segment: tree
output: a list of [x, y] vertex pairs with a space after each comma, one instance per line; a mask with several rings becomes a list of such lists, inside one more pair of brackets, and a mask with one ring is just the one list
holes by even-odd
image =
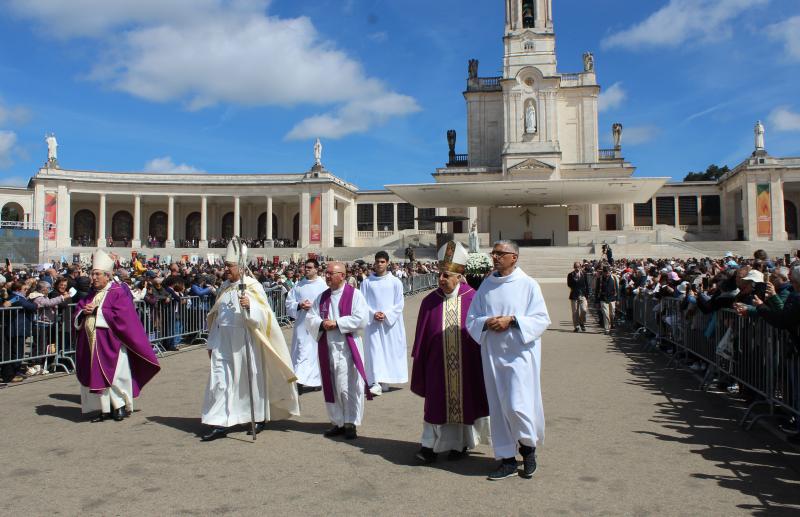
[[685, 182], [708, 181], [717, 181], [726, 173], [731, 169], [726, 165], [720, 168], [716, 164], [712, 164], [707, 168], [705, 172], [689, 172], [683, 180]]

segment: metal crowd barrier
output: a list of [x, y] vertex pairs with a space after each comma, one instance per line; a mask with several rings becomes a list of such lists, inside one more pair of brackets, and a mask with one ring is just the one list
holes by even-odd
[[[649, 332], [657, 339], [675, 345], [674, 361], [681, 354], [706, 363], [706, 374], [701, 387], [706, 387], [714, 375], [734, 381], [753, 400], [739, 423], [749, 429], [760, 418], [773, 415], [778, 407], [800, 419], [800, 351], [796, 350], [788, 332], [774, 327], [757, 316], [739, 316], [734, 310], [726, 309], [705, 315], [692, 305], [684, 309], [679, 299], [669, 298], [659, 300], [648, 294], [629, 295], [629, 307], [638, 332]], [[755, 413], [758, 406], [766, 406], [766, 411]]]
[[438, 287], [438, 273], [425, 273], [427, 274], [415, 275], [410, 277], [406, 277], [401, 279], [404, 289], [404, 295], [409, 296], [424, 291], [436, 288]]
[[286, 310], [286, 300], [287, 294], [283, 288], [277, 287], [279, 288], [264, 289], [267, 296], [268, 302], [273, 311], [280, 326], [289, 326], [292, 324], [292, 320], [289, 316]]

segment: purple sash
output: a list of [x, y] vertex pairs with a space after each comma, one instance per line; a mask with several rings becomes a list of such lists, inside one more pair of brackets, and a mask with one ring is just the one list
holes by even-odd
[[[321, 373], [324, 399], [327, 403], [334, 403], [333, 382], [330, 365], [329, 351], [327, 337], [327, 333], [324, 329], [318, 343], [318, 355]], [[364, 365], [354, 338], [350, 333], [343, 333], [347, 341], [355, 367], [365, 383], [365, 393], [368, 400], [372, 400], [372, 395], [369, 390]], [[351, 316], [354, 292], [354, 288], [346, 283], [339, 304], [339, 317]], [[328, 319], [330, 307], [331, 289], [328, 289], [322, 293], [320, 301], [320, 315], [323, 320]]]

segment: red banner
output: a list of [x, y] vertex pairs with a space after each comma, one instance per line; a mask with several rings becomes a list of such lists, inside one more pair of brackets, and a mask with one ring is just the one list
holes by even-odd
[[310, 230], [310, 243], [321, 243], [321, 194], [319, 194], [311, 197], [310, 206], [310, 222], [309, 226]]
[[756, 187], [757, 194], [756, 198], [757, 218], [757, 234], [760, 236], [771, 236], [772, 232], [772, 223], [770, 185], [768, 184], [758, 184]]
[[44, 235], [46, 240], [55, 240], [56, 238], [57, 204], [57, 197], [56, 193], [45, 193], [44, 214]]

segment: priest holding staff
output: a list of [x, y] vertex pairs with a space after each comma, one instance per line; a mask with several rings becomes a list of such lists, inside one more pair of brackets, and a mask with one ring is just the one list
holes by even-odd
[[523, 470], [519, 472], [520, 477], [531, 478], [536, 469], [535, 449], [543, 441], [545, 425], [540, 385], [541, 349], [541, 336], [551, 323], [539, 284], [517, 267], [519, 248], [513, 241], [502, 240], [496, 242], [491, 253], [495, 271], [483, 281], [474, 298], [466, 322], [469, 333], [481, 346], [482, 364], [489, 407], [491, 433], [495, 457], [502, 461], [497, 469], [487, 477], [491, 480], [500, 480], [517, 474], [517, 447], [523, 460]]
[[202, 422], [213, 427], [211, 432], [202, 437], [202, 441], [211, 441], [226, 436], [232, 426], [254, 423], [255, 433], [259, 433], [268, 421], [299, 415], [299, 402], [290, 355], [285, 339], [260, 283], [246, 269], [246, 247], [235, 236], [228, 245], [225, 257], [225, 280], [218, 292], [215, 305], [208, 314], [210, 373], [202, 413]]
[[407, 344], [403, 318], [404, 298], [402, 281], [388, 272], [389, 256], [386, 251], [379, 251], [375, 256], [372, 274], [363, 281], [360, 288], [369, 308], [369, 321], [364, 333], [365, 354], [367, 379], [372, 394], [377, 396], [387, 389], [389, 384], [400, 384], [408, 382]]

